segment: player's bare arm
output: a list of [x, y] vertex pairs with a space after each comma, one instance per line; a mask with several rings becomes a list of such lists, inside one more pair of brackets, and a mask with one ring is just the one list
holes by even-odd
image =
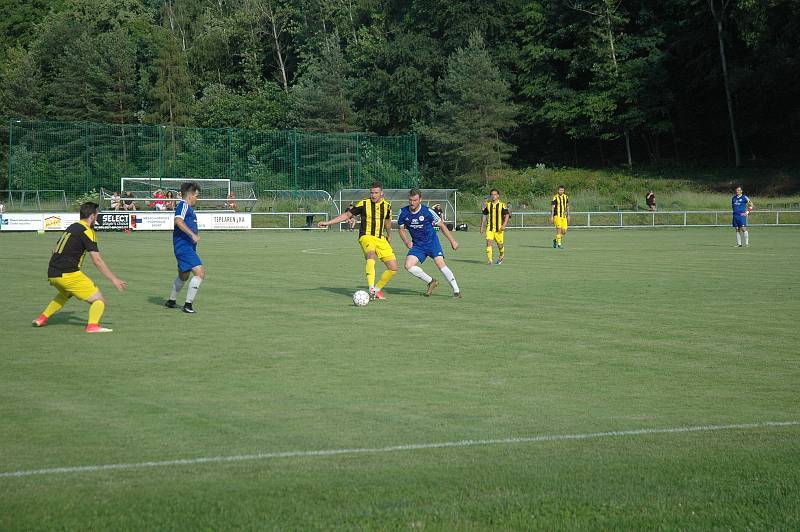
[[405, 226], [400, 225], [398, 229], [398, 232], [401, 239], [404, 243], [408, 249], [411, 249], [413, 244], [407, 232], [404, 227]]
[[175, 225], [182, 231], [191, 237], [192, 241], [196, 243], [200, 240], [199, 235], [195, 234], [186, 224], [182, 218], [176, 217], [175, 220]]
[[340, 223], [353, 217], [353, 214], [348, 210], [330, 220], [326, 221], [322, 221], [318, 222], [318, 227], [323, 228], [339, 223]]
[[747, 205], [747, 209], [744, 214], [746, 216], [748, 216], [753, 209], [754, 207], [753, 201], [748, 198]]
[[509, 214], [505, 214], [503, 218], [503, 223], [501, 227], [501, 232], [504, 232], [507, 226], [510, 216]]
[[439, 228], [444, 235], [448, 240], [450, 242], [451, 246], [454, 251], [458, 249], [458, 244], [452, 235], [445, 222], [440, 219], [438, 224], [437, 224]]
[[387, 218], [384, 222], [384, 235], [387, 241], [387, 242], [391, 242], [392, 220]]
[[120, 292], [124, 291], [128, 283], [120, 279], [114, 274], [101, 257], [100, 252], [89, 252], [92, 261], [95, 266], [105, 277], [109, 279], [112, 283]]
[[484, 234], [484, 229], [486, 225], [487, 221], [487, 216], [485, 215], [483, 215], [481, 219], [481, 223], [480, 227], [479, 234]]

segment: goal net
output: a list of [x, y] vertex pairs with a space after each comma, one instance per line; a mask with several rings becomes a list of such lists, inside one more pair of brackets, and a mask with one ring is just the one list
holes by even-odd
[[[138, 209], [142, 210], [153, 207], [158, 208], [162, 205], [169, 204], [180, 199], [180, 189], [182, 184], [189, 181], [197, 183], [201, 190], [198, 200], [198, 208], [203, 210], [216, 209], [247, 211], [252, 211], [257, 201], [253, 182], [236, 181], [228, 179], [186, 179], [164, 178], [121, 178], [119, 192], [123, 202], [134, 199]], [[113, 192], [103, 188], [101, 194], [104, 205], [111, 206]]]

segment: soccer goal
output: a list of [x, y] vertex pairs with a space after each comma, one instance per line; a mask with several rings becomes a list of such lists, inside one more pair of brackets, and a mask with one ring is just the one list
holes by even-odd
[[[442, 216], [446, 223], [456, 225], [458, 216], [457, 189], [420, 189], [422, 194], [422, 203], [430, 207], [439, 204], [442, 210]], [[336, 205], [339, 214], [347, 209], [351, 203], [355, 203], [369, 196], [370, 189], [341, 189], [336, 196]], [[383, 189], [384, 198], [392, 203], [393, 214], [396, 215], [402, 207], [408, 205], [408, 198], [409, 188], [402, 189]]]
[[[201, 194], [198, 200], [198, 210], [220, 209], [252, 212], [257, 200], [253, 182], [236, 181], [228, 179], [205, 179], [139, 178], [120, 178], [120, 192], [123, 201], [130, 201], [131, 196], [139, 209], [167, 204], [180, 199], [180, 188], [183, 182], [191, 181], [198, 184], [201, 189]], [[112, 195], [110, 191], [103, 189], [102, 200], [110, 205]]]
[[37, 211], [54, 210], [69, 210], [69, 207], [66, 195], [65, 190], [49, 190], [45, 189], [39, 190], [10, 190], [0, 190], [0, 203], [3, 203], [5, 210], [13, 210], [20, 211], [33, 210]]

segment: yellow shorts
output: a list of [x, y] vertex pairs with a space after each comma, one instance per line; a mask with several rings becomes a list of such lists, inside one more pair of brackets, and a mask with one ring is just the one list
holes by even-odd
[[568, 226], [568, 221], [566, 217], [561, 217], [558, 216], [554, 217], [553, 222], [554, 226], [558, 229], [567, 230]]
[[61, 277], [49, 278], [49, 283], [60, 292], [68, 296], [73, 296], [82, 300], [87, 300], [99, 290], [92, 280], [81, 271], [65, 273]]
[[359, 243], [365, 255], [366, 256], [369, 251], [374, 251], [379, 260], [384, 261], [396, 260], [396, 257], [390, 243], [384, 238], [380, 238], [369, 235], [364, 235], [359, 238]]
[[498, 245], [502, 245], [504, 242], [504, 232], [487, 230], [486, 233], [486, 241], [490, 241], [494, 240]]

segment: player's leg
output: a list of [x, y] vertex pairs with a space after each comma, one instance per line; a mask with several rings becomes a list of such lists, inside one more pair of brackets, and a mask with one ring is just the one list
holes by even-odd
[[446, 264], [443, 256], [438, 256], [433, 259], [435, 263], [452, 287], [454, 297], [459, 298], [461, 297], [461, 293], [454, 275]]
[[376, 245], [376, 254], [379, 260], [383, 262], [386, 268], [375, 286], [375, 296], [379, 299], [385, 299], [382, 289], [396, 274], [398, 269], [396, 257], [390, 244], [385, 239], [379, 239]]
[[112, 329], [104, 328], [100, 326], [100, 321], [104, 313], [106, 305], [106, 301], [102, 293], [98, 290], [93, 294], [84, 300], [90, 305], [89, 310], [89, 315], [86, 328], [86, 332], [91, 333], [112, 332]]
[[419, 250], [412, 248], [407, 256], [405, 260], [405, 269], [411, 274], [424, 282], [428, 285], [428, 289], [425, 295], [429, 295], [438, 284], [434, 279], [425, 272], [419, 265], [421, 262], [419, 256]]
[[494, 237], [495, 242], [497, 246], [498, 252], [498, 258], [496, 264], [498, 265], [502, 265], [504, 261], [505, 256], [504, 239], [504, 233], [500, 232], [495, 232]]
[[744, 217], [741, 229], [743, 234], [743, 243], [745, 247], [749, 247], [749, 233], [747, 223], [747, 219], [748, 218]]
[[493, 251], [492, 247], [494, 239], [494, 232], [487, 230], [486, 235], [486, 247], [487, 263], [492, 266], [493, 262], [492, 259]]
[[742, 242], [741, 225], [738, 217], [734, 214], [732, 224], [734, 228], [736, 235], [736, 246], [741, 248]]
[[189, 282], [189, 288], [186, 289], [186, 303], [183, 307], [183, 311], [191, 314], [195, 310], [191, 307], [195, 297], [197, 297], [197, 291], [200, 290], [200, 286], [206, 277], [206, 270], [201, 263], [191, 269], [193, 274], [194, 274]]
[[368, 288], [372, 294], [375, 290], [375, 276], [376, 278], [375, 264], [377, 259], [376, 248], [376, 244], [373, 237], [364, 234], [359, 240], [365, 259], [365, 272]]
[[191, 271], [183, 271], [183, 272], [178, 269], [178, 273], [176, 277], [173, 281], [169, 299], [165, 302], [165, 307], [170, 308], [176, 308], [177, 306], [176, 300], [178, 295], [182, 289], [185, 283], [189, 278], [191, 274]]
[[33, 325], [40, 327], [44, 326], [50, 317], [61, 309], [64, 305], [72, 296], [71, 294], [57, 284], [60, 279], [58, 278], [54, 278], [49, 282], [57, 289], [58, 293], [47, 306], [33, 322]]

